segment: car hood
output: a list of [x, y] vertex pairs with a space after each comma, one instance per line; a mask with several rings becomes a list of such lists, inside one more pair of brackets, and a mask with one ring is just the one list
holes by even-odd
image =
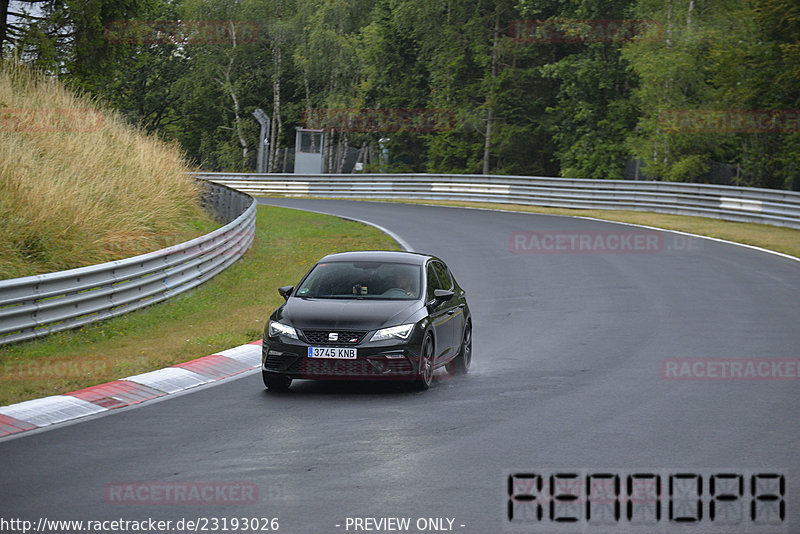
[[275, 319], [298, 328], [321, 329], [373, 330], [384, 327], [405, 323], [415, 312], [423, 307], [421, 301], [396, 300], [320, 299], [306, 299], [293, 297], [289, 299], [278, 311]]

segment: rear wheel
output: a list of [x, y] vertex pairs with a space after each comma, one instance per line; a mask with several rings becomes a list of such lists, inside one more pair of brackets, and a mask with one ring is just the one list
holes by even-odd
[[264, 384], [269, 390], [276, 391], [287, 391], [291, 385], [292, 379], [283, 375], [278, 374], [265, 371], [262, 370], [262, 376]]
[[451, 375], [467, 374], [471, 363], [472, 349], [472, 333], [471, 323], [467, 323], [465, 328], [459, 353], [455, 358], [446, 364], [447, 372]]
[[431, 385], [433, 377], [433, 341], [431, 335], [427, 334], [424, 339], [421, 349], [420, 354], [419, 370], [417, 379], [415, 384], [418, 389], [423, 390], [427, 390]]

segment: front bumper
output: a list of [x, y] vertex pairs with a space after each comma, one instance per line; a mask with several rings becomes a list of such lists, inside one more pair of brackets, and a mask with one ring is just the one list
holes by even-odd
[[[420, 346], [414, 339], [399, 343], [395, 340], [376, 342], [362, 342], [352, 348], [357, 348], [357, 359], [308, 358], [308, 345], [303, 341], [267, 338], [262, 342], [262, 370], [296, 379], [307, 379], [328, 380], [332, 379], [379, 380], [413, 380], [419, 375]], [[315, 348], [326, 344], [314, 344]]]

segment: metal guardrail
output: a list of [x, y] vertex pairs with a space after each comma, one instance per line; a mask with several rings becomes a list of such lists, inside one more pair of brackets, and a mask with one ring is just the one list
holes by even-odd
[[232, 187], [256, 196], [270, 195], [378, 199], [437, 200], [522, 204], [551, 207], [646, 211], [710, 217], [742, 222], [752, 222], [800, 228], [800, 193], [788, 191], [702, 184], [667, 182], [576, 179], [489, 175], [410, 174], [334, 174], [320, 175], [197, 173], [196, 177]]
[[204, 204], [225, 226], [203, 236], [171, 247], [125, 259], [75, 269], [0, 281], [0, 345], [25, 340], [120, 315], [164, 300], [198, 286], [232, 264], [246, 252], [254, 239], [257, 202], [250, 196], [227, 187], [208, 182], [202, 199]]

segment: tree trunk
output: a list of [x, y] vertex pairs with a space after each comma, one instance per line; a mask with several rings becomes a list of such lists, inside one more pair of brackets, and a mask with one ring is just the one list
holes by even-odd
[[[483, 159], [483, 174], [489, 174], [490, 160], [490, 153], [492, 129], [492, 125], [494, 120], [493, 105], [491, 95], [487, 95], [487, 99], [488, 107]], [[499, 10], [495, 11], [495, 21], [493, 33], [493, 38], [491, 60], [491, 70], [492, 88], [497, 74], [498, 52], [498, 44], [500, 28], [500, 21]]]
[[272, 42], [273, 68], [274, 66], [273, 79], [273, 110], [270, 137], [270, 147], [268, 158], [267, 172], [273, 172], [277, 164], [279, 144], [282, 133], [281, 106], [281, 89], [282, 57], [283, 29], [281, 28], [282, 16], [282, 2], [277, 2], [276, 9], [277, 30]]
[[328, 173], [333, 167], [333, 162], [334, 154], [333, 150], [334, 144], [334, 139], [337, 139], [336, 132], [334, 129], [328, 130], [328, 134], [324, 148], [324, 152], [323, 159], [324, 163], [323, 168], [323, 173]]
[[[305, 93], [306, 107], [306, 116], [307, 118], [304, 128], [313, 128], [318, 125], [311, 124], [312, 118], [312, 110], [308, 69], [304, 67], [303, 72], [303, 80]], [[317, 153], [316, 140], [316, 135], [310, 136], [311, 141], [311, 145], [310, 149], [312, 153]]]
[[234, 62], [234, 57], [235, 49], [237, 44], [236, 40], [235, 25], [231, 23], [232, 47], [229, 56], [229, 61], [226, 69], [223, 74], [224, 78], [220, 82], [228, 92], [233, 102], [234, 112], [234, 119], [235, 131], [242, 149], [242, 162], [243, 168], [247, 165], [248, 145], [242, 130], [242, 121], [239, 113], [240, 109], [239, 102], [233, 87], [231, 76], [232, 69]]
[[490, 154], [490, 149], [492, 129], [493, 115], [493, 111], [490, 107], [487, 114], [487, 123], [486, 127], [484, 148], [483, 163], [482, 174], [489, 174]]
[[273, 111], [270, 138], [270, 148], [267, 172], [273, 172], [276, 164], [278, 150], [279, 148], [278, 144], [282, 133], [281, 108], [281, 79], [282, 62], [281, 39], [279, 35], [273, 42], [273, 61], [274, 65], [273, 82]]
[[341, 172], [344, 172], [344, 166], [350, 151], [349, 148], [349, 136], [345, 133], [343, 144], [343, 154], [341, 164]]

